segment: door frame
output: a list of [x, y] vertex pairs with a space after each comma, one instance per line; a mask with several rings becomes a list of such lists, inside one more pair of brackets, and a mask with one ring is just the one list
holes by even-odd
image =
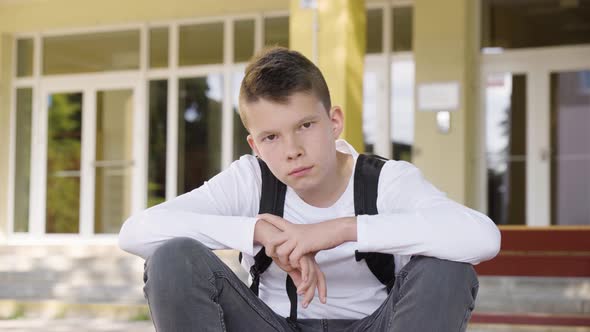
[[[526, 147], [527, 151], [526, 162], [526, 226], [551, 227], [551, 214], [550, 159], [549, 154], [550, 146], [550, 76], [552, 72], [586, 70], [590, 69], [590, 46], [569, 46], [567, 47], [550, 47], [521, 50], [511, 50], [494, 53], [483, 54], [481, 58], [480, 93], [480, 114], [479, 118], [480, 136], [480, 161], [478, 190], [480, 194], [477, 209], [487, 213], [487, 164], [485, 131], [486, 125], [486, 78], [491, 74], [509, 73], [518, 74], [525, 74], [527, 78], [526, 95], [526, 113], [527, 128]], [[538, 98], [545, 95], [547, 98]]]
[[[36, 88], [33, 109], [33, 133], [31, 151], [31, 179], [30, 186], [31, 198], [29, 202], [30, 224], [30, 232], [25, 236], [37, 238], [41, 237], [59, 240], [63, 238], [97, 238], [116, 239], [117, 234], [94, 234], [95, 168], [94, 163], [96, 144], [96, 95], [98, 91], [103, 91], [125, 89], [131, 90], [133, 94], [133, 140], [131, 194], [131, 214], [145, 208], [147, 197], [147, 169], [148, 119], [146, 105], [146, 87], [139, 74], [118, 74], [92, 74], [58, 77], [50, 77], [41, 79], [38, 90]], [[80, 174], [80, 208], [79, 233], [69, 234], [46, 234], [46, 193], [47, 163], [47, 139], [48, 121], [47, 117], [48, 97], [51, 93], [83, 93], [82, 104], [83, 111]]]

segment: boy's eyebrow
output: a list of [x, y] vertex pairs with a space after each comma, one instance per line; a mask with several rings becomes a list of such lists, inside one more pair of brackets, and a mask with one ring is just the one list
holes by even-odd
[[319, 116], [316, 114], [312, 115], [310, 115], [305, 117], [299, 121], [298, 120], [297, 126], [298, 126], [304, 123], [312, 121], [317, 120]]
[[273, 134], [273, 132], [271, 131], [264, 131], [260, 133], [255, 137], [259, 140], [264, 137], [268, 135]]
[[[310, 115], [305, 117], [298, 121], [295, 127], [298, 127], [304, 123], [317, 120], [319, 116], [316, 114], [312, 115]], [[273, 134], [274, 134], [274, 131], [270, 130], [267, 130], [262, 132], [257, 135], [256, 136], [257, 139], [260, 139], [268, 135]]]

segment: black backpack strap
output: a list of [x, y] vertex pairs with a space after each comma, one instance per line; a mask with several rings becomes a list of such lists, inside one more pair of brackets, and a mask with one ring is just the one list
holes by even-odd
[[[272, 173], [266, 164], [262, 159], [257, 158], [260, 166], [262, 182], [261, 195], [259, 210], [259, 214], [268, 213], [279, 216], [283, 216], [284, 206], [286, 191], [286, 185], [279, 181]], [[257, 296], [259, 292], [260, 275], [265, 272], [272, 263], [272, 259], [266, 255], [264, 246], [254, 257], [254, 263], [250, 269], [250, 274], [252, 277], [252, 283], [250, 288]], [[241, 252], [240, 254], [240, 263], [241, 261]]]
[[[376, 215], [378, 212], [377, 207], [378, 185], [380, 173], [387, 159], [375, 155], [371, 156], [360, 154], [357, 159], [354, 178], [354, 193], [355, 215]], [[369, 253], [361, 252], [357, 250], [355, 254], [356, 261], [365, 260], [369, 268], [378, 280], [386, 286], [388, 292], [392, 289], [395, 279], [395, 269], [394, 256], [389, 254], [370, 252]]]
[[[286, 192], [287, 187], [274, 176], [266, 164], [262, 159], [258, 158], [259, 166], [260, 164], [262, 182], [261, 195], [259, 214], [268, 213], [283, 217]], [[253, 279], [251, 289], [257, 296], [259, 292], [260, 275], [265, 272], [272, 263], [272, 259], [266, 255], [264, 246], [254, 258], [254, 263], [250, 270], [250, 273]], [[289, 320], [297, 321], [297, 299], [296, 288], [293, 281], [289, 275], [287, 275], [286, 282], [286, 289], [290, 301], [291, 307]]]
[[[258, 158], [259, 166], [260, 164], [262, 182], [261, 195], [259, 210], [259, 214], [268, 213], [283, 217], [286, 192], [287, 187], [274, 176], [264, 161]], [[257, 296], [259, 293], [260, 275], [265, 272], [272, 263], [272, 259], [266, 255], [264, 246], [254, 257], [254, 263], [249, 270], [252, 277], [252, 283], [250, 288]], [[287, 275], [286, 282], [286, 287], [291, 306], [291, 310], [289, 319], [296, 321], [297, 317], [297, 298], [296, 289], [290, 276]], [[239, 259], [241, 263], [242, 255], [240, 252]]]

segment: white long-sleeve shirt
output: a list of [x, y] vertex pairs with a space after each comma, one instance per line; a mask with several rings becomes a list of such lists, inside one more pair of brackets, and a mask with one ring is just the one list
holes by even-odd
[[[317, 296], [306, 310], [299, 306], [298, 318], [360, 319], [374, 312], [387, 297], [386, 289], [369, 270], [364, 260], [357, 262], [354, 256], [355, 250], [394, 254], [396, 273], [407, 263], [412, 255], [421, 255], [474, 264], [493, 258], [499, 252], [500, 236], [498, 228], [487, 216], [454, 202], [423, 178], [418, 169], [409, 163], [401, 161], [387, 161], [382, 170], [379, 179], [377, 205], [379, 215], [357, 215], [357, 242], [348, 242], [329, 250], [320, 251], [315, 258], [325, 275], [328, 288], [327, 304], [321, 304]], [[258, 162], [254, 156], [246, 155], [195, 190], [134, 215], [125, 222], [120, 232], [119, 241], [121, 249], [147, 259], [163, 242], [175, 237], [188, 237], [196, 239], [212, 249], [235, 249], [244, 253], [242, 264], [247, 271], [254, 261], [253, 257], [262, 247], [253, 244], [254, 229], [261, 195], [261, 174]], [[307, 204], [288, 186], [285, 200], [284, 218], [293, 223], [316, 223], [336, 218], [354, 216], [353, 173], [345, 191], [331, 207], [319, 208]], [[259, 297], [275, 311], [285, 317], [289, 315], [290, 306], [285, 287], [286, 273], [274, 264], [261, 276]], [[335, 145], [339, 151], [351, 154], [356, 161], [358, 154], [345, 140], [338, 140]]]

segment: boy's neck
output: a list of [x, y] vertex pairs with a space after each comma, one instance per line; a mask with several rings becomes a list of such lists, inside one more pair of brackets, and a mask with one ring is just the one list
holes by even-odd
[[353, 172], [354, 162], [352, 155], [336, 151], [336, 169], [334, 172], [330, 172], [328, 175], [316, 189], [308, 192], [297, 192], [298, 196], [308, 204], [317, 207], [323, 208], [332, 206], [341, 196], [343, 194], [347, 187]]

